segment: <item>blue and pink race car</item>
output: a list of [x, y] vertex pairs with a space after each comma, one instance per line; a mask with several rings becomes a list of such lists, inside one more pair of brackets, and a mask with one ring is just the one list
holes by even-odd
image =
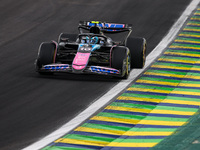
[[124, 24], [108, 23], [96, 21], [80, 21], [78, 28], [80, 34], [71, 34], [61, 33], [58, 39], [58, 42], [54, 41], [49, 42], [45, 42], [40, 45], [37, 58], [35, 64], [37, 72], [43, 75], [45, 75], [62, 72], [82, 74], [84, 73], [95, 74], [109, 75], [127, 79], [132, 68], [143, 68], [145, 63], [146, 55], [146, 40], [143, 38], [129, 37], [132, 31], [132, 26], [128, 24]]

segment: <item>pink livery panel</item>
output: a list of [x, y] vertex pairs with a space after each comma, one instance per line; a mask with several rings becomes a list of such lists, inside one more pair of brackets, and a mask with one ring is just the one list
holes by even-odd
[[88, 62], [89, 56], [90, 58], [90, 53], [85, 53], [77, 52], [77, 53], [73, 61], [73, 63], [72, 67], [76, 70], [81, 70], [85, 68]]

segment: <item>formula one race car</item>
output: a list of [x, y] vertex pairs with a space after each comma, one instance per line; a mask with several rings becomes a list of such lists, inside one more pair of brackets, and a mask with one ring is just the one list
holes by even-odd
[[58, 43], [54, 41], [50, 42], [45, 42], [40, 45], [37, 58], [35, 63], [36, 71], [42, 74], [52, 74], [56, 72], [67, 72], [80, 74], [85, 73], [91, 73], [107, 75], [116, 76], [122, 78], [128, 78], [131, 68], [143, 68], [145, 63], [146, 55], [146, 40], [143, 38], [130, 38], [129, 36], [132, 31], [132, 26], [128, 24], [105, 23], [97, 21], [80, 21], [78, 28], [80, 34], [71, 34], [61, 33], [58, 39]]

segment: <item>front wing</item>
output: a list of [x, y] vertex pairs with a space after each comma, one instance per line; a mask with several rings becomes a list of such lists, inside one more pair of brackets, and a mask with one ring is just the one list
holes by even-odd
[[[79, 72], [78, 73], [81, 74], [87, 73], [96, 74], [108, 75], [115, 76], [119, 76], [121, 77], [122, 75], [121, 70], [114, 69], [114, 68], [98, 66], [87, 66], [83, 71]], [[73, 70], [72, 65], [68, 64], [47, 64], [49, 65], [45, 65], [37, 71], [42, 72], [62, 72], [77, 73], [74, 69]]]

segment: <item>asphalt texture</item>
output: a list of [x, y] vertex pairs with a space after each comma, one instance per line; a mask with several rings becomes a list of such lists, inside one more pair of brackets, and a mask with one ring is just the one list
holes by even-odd
[[178, 18], [190, 2], [190, 0], [125, 0], [121, 1], [117, 0], [55, 0], [57, 1], [49, 0], [22, 0], [18, 1], [10, 0], [1, 0], [0, 10], [0, 62], [1, 66], [0, 77], [0, 150], [7, 150], [13, 149], [17, 150], [27, 146], [55, 130], [78, 114], [90, 105], [94, 101], [105, 93], [120, 81], [110, 77], [90, 75], [56, 74], [53, 76], [41, 76], [36, 73], [34, 69], [34, 61], [37, 56], [37, 51], [41, 42], [45, 41], [56, 40], [61, 32], [70, 33], [77, 33], [77, 26], [80, 20], [99, 20], [109, 22], [128, 23], [133, 25], [133, 31], [132, 36], [146, 37], [148, 45], [147, 53], [150, 53], [169, 30], [172, 25]]

